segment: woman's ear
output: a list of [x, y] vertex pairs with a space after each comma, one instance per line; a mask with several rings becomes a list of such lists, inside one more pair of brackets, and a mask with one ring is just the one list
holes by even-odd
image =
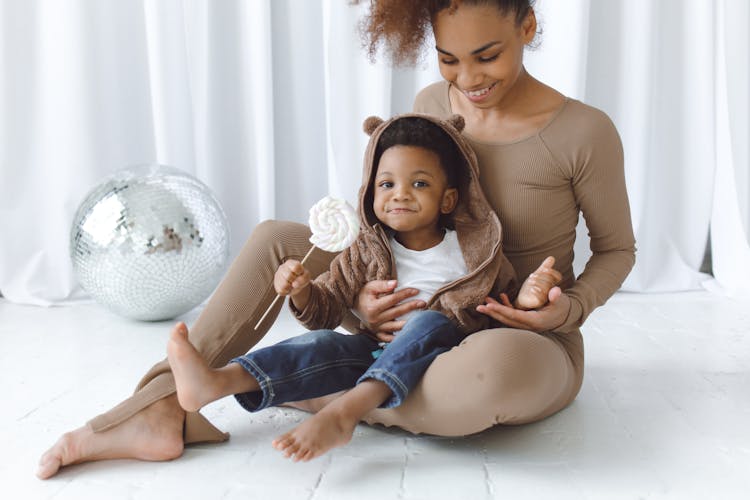
[[383, 119], [376, 116], [367, 117], [363, 123], [363, 129], [365, 133], [369, 136], [373, 135], [372, 134], [384, 121]]
[[442, 214], [446, 215], [452, 213], [456, 207], [458, 200], [458, 190], [455, 188], [447, 188], [444, 192], [442, 197], [440, 209]]
[[533, 8], [529, 8], [529, 12], [524, 19], [521, 25], [523, 41], [525, 45], [531, 44], [535, 37], [537, 33], [537, 22], [534, 10]]

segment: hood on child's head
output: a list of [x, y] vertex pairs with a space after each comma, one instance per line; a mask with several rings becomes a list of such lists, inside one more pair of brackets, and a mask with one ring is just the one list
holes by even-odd
[[437, 126], [444, 132], [443, 136], [454, 143], [463, 160], [456, 168], [463, 170], [457, 177], [462, 180], [455, 186], [459, 191], [458, 204], [451, 217], [454, 223], [480, 223], [487, 218], [487, 204], [479, 183], [479, 173], [476, 155], [462, 133], [465, 123], [462, 116], [455, 114], [446, 120], [429, 114], [408, 113], [395, 116], [387, 120], [374, 116], [368, 117], [363, 124], [363, 129], [370, 137], [364, 158], [363, 178], [359, 194], [359, 215], [365, 226], [371, 226], [378, 222], [373, 210], [373, 200], [374, 180], [377, 169], [376, 163], [379, 143], [383, 133], [401, 120], [424, 120]]

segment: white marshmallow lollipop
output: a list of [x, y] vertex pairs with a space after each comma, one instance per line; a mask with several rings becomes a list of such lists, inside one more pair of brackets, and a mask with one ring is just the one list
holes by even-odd
[[[313, 245], [301, 261], [302, 266], [316, 246], [327, 252], [339, 252], [350, 246], [356, 240], [360, 228], [359, 219], [355, 211], [349, 203], [344, 200], [326, 196], [310, 208], [308, 222], [313, 234], [309, 239]], [[277, 294], [274, 300], [257, 323], [255, 329], [259, 327], [281, 296]]]
[[355, 240], [359, 232], [359, 220], [356, 213], [349, 203], [344, 200], [326, 196], [309, 209], [309, 225], [313, 233], [310, 240], [313, 245], [329, 252], [339, 252], [350, 246]]

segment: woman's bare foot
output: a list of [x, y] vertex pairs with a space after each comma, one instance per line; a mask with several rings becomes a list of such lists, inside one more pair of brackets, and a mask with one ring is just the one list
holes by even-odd
[[543, 262], [534, 272], [529, 275], [522, 285], [514, 304], [515, 307], [519, 309], [530, 310], [539, 308], [548, 302], [548, 295], [551, 289], [557, 285], [562, 279], [562, 274], [553, 268], [555, 261], [554, 257], [548, 256]]
[[308, 461], [321, 455], [333, 448], [347, 444], [351, 439], [355, 428], [359, 420], [343, 413], [332, 410], [328, 408], [324, 408], [291, 431], [276, 438], [272, 443], [273, 447], [284, 453], [285, 457], [292, 458], [294, 462], [303, 461]]
[[185, 413], [180, 407], [175, 396], [171, 396], [154, 403], [119, 425], [106, 431], [95, 433], [89, 426], [84, 426], [63, 435], [40, 459], [37, 476], [43, 480], [55, 475], [64, 466], [90, 461], [128, 458], [152, 461], [167, 461], [181, 456], [184, 446], [182, 437]]
[[189, 341], [187, 328], [184, 323], [180, 322], [173, 329], [167, 345], [167, 355], [175, 380], [178, 402], [183, 409], [190, 412], [197, 411], [206, 404], [217, 399], [217, 395], [220, 391], [217, 387], [218, 381], [213, 371], [201, 355]]

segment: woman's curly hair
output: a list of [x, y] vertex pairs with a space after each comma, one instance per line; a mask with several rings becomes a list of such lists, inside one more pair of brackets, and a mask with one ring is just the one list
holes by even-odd
[[[533, 6], [535, 0], [369, 0], [370, 11], [361, 21], [359, 27], [360, 35], [370, 60], [374, 61], [380, 48], [384, 48], [392, 63], [397, 66], [418, 62], [432, 27], [432, 22], [436, 14], [445, 9], [455, 10], [460, 4], [475, 5], [495, 5], [503, 15], [514, 14], [516, 22], [520, 24]], [[352, 5], [363, 3], [367, 0], [351, 0]]]

